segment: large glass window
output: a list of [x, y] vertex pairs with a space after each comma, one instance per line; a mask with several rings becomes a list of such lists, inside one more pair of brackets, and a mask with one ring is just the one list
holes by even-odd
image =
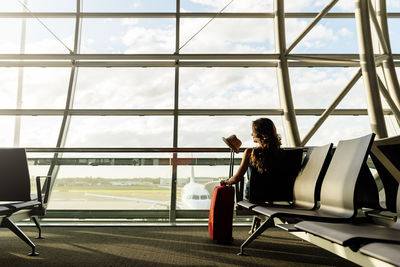
[[[175, 199], [178, 210], [207, 209], [211, 189], [220, 179], [228, 177], [229, 151], [222, 139], [235, 133], [243, 142], [242, 147], [256, 146], [251, 135], [251, 123], [257, 118], [268, 117], [273, 120], [282, 139], [283, 146], [292, 146], [286, 104], [294, 110], [301, 140], [317, 122], [320, 113], [330, 105], [359, 70], [359, 53], [354, 1], [340, 0], [288, 54], [277, 55], [274, 0], [237, 1], [163, 0], [86, 0], [82, 1], [66, 0], [3, 0], [0, 9], [0, 124], [0, 147], [28, 147], [31, 175], [52, 175], [55, 180], [50, 209], [127, 210], [168, 210]], [[319, 145], [364, 135], [371, 131], [364, 81], [362, 76], [306, 145]], [[331, 1], [327, 0], [284, 1], [286, 48], [290, 46], [314, 19]], [[397, 66], [400, 46], [399, 20], [396, 14], [389, 14], [388, 24], [392, 51]], [[386, 125], [390, 136], [399, 134], [399, 125], [382, 96]], [[373, 54], [382, 55], [372, 23]], [[287, 56], [289, 68], [289, 79], [278, 70], [286, 65], [279, 62]], [[398, 12], [400, 7], [397, 1], [387, 1], [389, 12]], [[390, 81], [378, 66], [378, 72], [385, 85]], [[285, 102], [285, 85], [291, 89]], [[190, 206], [192, 202], [198, 204], [203, 200], [204, 206]], [[238, 165], [242, 156], [235, 154]], [[57, 161], [52, 159], [59, 152]], [[180, 9], [176, 14], [177, 2]]]

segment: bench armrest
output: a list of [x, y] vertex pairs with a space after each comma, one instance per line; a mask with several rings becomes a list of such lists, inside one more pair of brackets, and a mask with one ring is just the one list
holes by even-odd
[[[37, 194], [38, 200], [41, 204], [42, 207], [46, 207], [47, 206], [50, 188], [51, 176], [36, 176]], [[45, 179], [45, 181], [42, 188], [41, 182], [41, 179]], [[43, 195], [44, 192], [44, 197]]]

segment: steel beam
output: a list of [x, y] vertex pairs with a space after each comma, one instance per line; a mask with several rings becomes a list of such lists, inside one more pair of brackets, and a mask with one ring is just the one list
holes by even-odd
[[373, 48], [371, 34], [371, 30], [369, 16], [368, 0], [356, 0], [356, 17], [360, 57], [360, 61], [367, 99], [369, 117], [372, 132], [376, 133], [378, 138], [382, 138], [387, 137], [387, 132], [384, 119], [381, 102], [378, 86], [376, 70], [373, 52]]
[[[73, 61], [71, 70], [67, 96], [65, 108], [57, 141], [56, 146], [57, 148], [65, 146], [69, 128], [71, 117], [68, 110], [72, 109], [74, 100], [78, 70]], [[73, 54], [80, 54], [81, 37], [82, 23], [79, 14], [82, 9], [82, 5], [81, 0], [76, 0], [76, 9], [75, 28], [74, 41]], [[49, 166], [48, 175], [52, 177], [50, 187], [50, 194], [51, 194], [60, 166], [53, 163]], [[57, 158], [62, 157], [62, 154], [56, 153], [55, 152], [54, 157], [55, 161]]]
[[[24, 68], [20, 67], [18, 71], [18, 80], [17, 91], [16, 108], [19, 109], [22, 107], [23, 81], [24, 79]], [[13, 142], [14, 147], [19, 147], [20, 145], [20, 135], [21, 121], [21, 117], [17, 116], [15, 117], [14, 134], [14, 144]], [[20, 50], [20, 54], [24, 54], [25, 52], [26, 38], [26, 18], [23, 18], [21, 24], [21, 31]], [[24, 0], [24, 5], [27, 5], [27, 0]]]
[[[179, 116], [178, 109], [179, 111], [179, 60], [176, 60], [175, 69], [174, 91], [174, 95], [173, 126], [173, 148], [178, 148], [178, 136], [179, 126], [178, 122]], [[177, 172], [178, 166], [177, 159], [178, 153], [173, 153], [172, 167], [171, 188], [171, 197], [170, 204], [169, 219], [170, 223], [176, 223], [176, 208], [177, 196], [176, 198], [177, 190]], [[180, 0], [176, 0], [176, 22], [175, 51], [175, 55], [179, 55], [180, 51]]]
[[[83, 18], [170, 18], [174, 19], [176, 17], [175, 12], [80, 12], [80, 17]], [[219, 18], [274, 18], [274, 13], [270, 12], [228, 12], [219, 14], [216, 12], [183, 12], [179, 14], [181, 18], [214, 18], [217, 14]], [[29, 13], [25, 12], [0, 12], [0, 18], [30, 18], [34, 17], [39, 18], [69, 18], [73, 19], [77, 17], [75, 12], [33, 12]], [[284, 14], [286, 18], [314, 18], [320, 13], [312, 12], [288, 12]], [[326, 18], [342, 19], [345, 18], [355, 18], [355, 14], [351, 12], [332, 12], [325, 15]], [[386, 15], [390, 18], [400, 18], [400, 12], [391, 12]]]
[[274, 19], [275, 29], [275, 48], [277, 53], [279, 54], [280, 58], [277, 68], [277, 74], [280, 97], [281, 105], [284, 111], [284, 126], [287, 130], [289, 141], [289, 145], [294, 146], [300, 146], [300, 140], [296, 117], [291, 92], [288, 65], [286, 55], [286, 47], [284, 5], [284, 1], [278, 0], [274, 0], [274, 9], [275, 15]]
[[[281, 109], [178, 109], [178, 116], [265, 116], [280, 116], [284, 115], [284, 111]], [[174, 109], [124, 109], [120, 110], [116, 109], [69, 109], [69, 116], [174, 116]], [[64, 116], [65, 110], [63, 109], [0, 109], [0, 116]], [[336, 109], [331, 112], [332, 115], [349, 116], [368, 115], [368, 114], [366, 109]], [[326, 110], [322, 109], [295, 109], [295, 114], [302, 116], [320, 116]], [[392, 115], [391, 109], [384, 109], [384, 115]]]
[[395, 66], [391, 49], [390, 42], [388, 26], [387, 19], [386, 4], [386, 0], [377, 0], [377, 12], [379, 24], [381, 30], [384, 38], [386, 42], [388, 51], [387, 52], [388, 57], [383, 63], [384, 73], [388, 88], [393, 101], [399, 109], [400, 107], [400, 88], [398, 78], [396, 73]]

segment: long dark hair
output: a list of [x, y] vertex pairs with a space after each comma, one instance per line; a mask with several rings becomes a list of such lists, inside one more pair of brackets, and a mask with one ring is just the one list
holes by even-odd
[[281, 150], [281, 137], [277, 134], [275, 126], [271, 119], [265, 118], [261, 118], [254, 121], [252, 125], [254, 136], [260, 140], [260, 145], [253, 149], [250, 160], [250, 164], [254, 167], [261, 173], [266, 172], [268, 168], [271, 164], [273, 160]]

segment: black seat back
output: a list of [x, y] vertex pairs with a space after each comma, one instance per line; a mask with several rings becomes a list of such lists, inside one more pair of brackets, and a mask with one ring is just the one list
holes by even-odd
[[400, 190], [399, 186], [400, 180], [400, 136], [396, 136], [377, 140], [375, 141], [371, 149], [371, 157], [384, 187], [386, 208], [391, 211], [400, 213], [400, 206], [399, 202], [400, 196], [398, 195]]
[[249, 179], [247, 186], [248, 191], [247, 196], [248, 200], [253, 202], [276, 201], [293, 201], [293, 190], [294, 182], [298, 173], [301, 168], [303, 149], [301, 148], [285, 148], [276, 160], [275, 165], [266, 172], [261, 174], [254, 167], [250, 166], [247, 171]]
[[320, 190], [323, 178], [326, 172], [328, 166], [331, 159], [331, 155], [332, 143], [324, 146], [316, 147], [309, 148], [305, 161], [302, 168], [299, 173], [295, 181], [293, 191], [295, 205], [307, 209], [314, 209], [317, 205], [317, 201], [319, 200]]
[[337, 146], [326, 174], [322, 183], [321, 192], [321, 205], [319, 211], [323, 213], [327, 213], [337, 217], [346, 218], [350, 218], [356, 215], [358, 202], [357, 204], [357, 184], [360, 184], [359, 179], [367, 179], [373, 177], [367, 175], [366, 177], [363, 175], [366, 170], [364, 166], [374, 138], [376, 134], [370, 134], [359, 138], [348, 140], [340, 141]]
[[25, 148], [0, 148], [0, 201], [27, 201], [31, 200], [30, 194], [31, 190], [30, 187], [30, 179], [26, 155]]

